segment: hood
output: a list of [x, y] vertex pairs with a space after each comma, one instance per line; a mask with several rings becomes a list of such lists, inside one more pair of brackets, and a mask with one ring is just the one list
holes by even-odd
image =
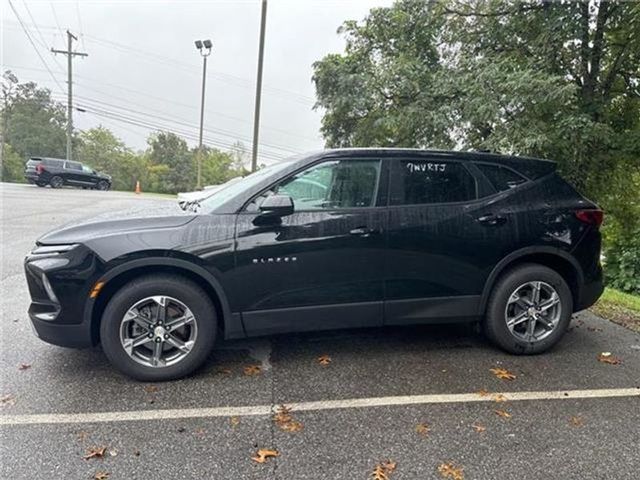
[[147, 231], [157, 229], [168, 229], [181, 227], [193, 220], [196, 215], [180, 215], [147, 217], [137, 217], [102, 220], [95, 218], [84, 223], [66, 225], [51, 231], [40, 237], [36, 242], [40, 245], [49, 245], [79, 243], [85, 243], [96, 238], [103, 238], [108, 236]]

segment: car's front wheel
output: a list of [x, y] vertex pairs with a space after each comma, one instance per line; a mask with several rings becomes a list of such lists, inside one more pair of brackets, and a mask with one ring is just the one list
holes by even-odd
[[104, 191], [109, 190], [110, 186], [108, 182], [103, 180], [99, 182], [98, 183], [96, 188], [99, 190]]
[[110, 300], [103, 314], [100, 331], [103, 350], [113, 365], [126, 375], [142, 381], [161, 381], [175, 379], [188, 375], [201, 366], [213, 348], [217, 331], [215, 308], [209, 296], [197, 285], [182, 276], [151, 275], [136, 279], [122, 287]]
[[573, 309], [573, 301], [571, 292], [564, 278], [554, 270], [538, 264], [524, 264], [510, 270], [499, 279], [489, 300], [486, 317], [483, 325], [486, 336], [504, 350], [516, 354], [532, 354], [544, 352], [553, 346], [562, 338], [570, 322]]

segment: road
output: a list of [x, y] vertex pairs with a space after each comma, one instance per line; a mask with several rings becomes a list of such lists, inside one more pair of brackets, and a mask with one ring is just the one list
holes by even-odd
[[[99, 192], [0, 184], [2, 205], [2, 238], [0, 388], [0, 478], [5, 479], [90, 479], [100, 472], [109, 472], [109, 479], [369, 479], [376, 464], [391, 459], [397, 466], [388, 476], [390, 480], [442, 478], [438, 466], [451, 462], [468, 479], [637, 479], [640, 467], [640, 336], [589, 313], [577, 314], [563, 342], [551, 352], [541, 356], [515, 357], [494, 349], [469, 326], [432, 326], [299, 334], [220, 343], [205, 367], [192, 378], [153, 385], [138, 383], [121, 376], [110, 367], [100, 349], [73, 351], [45, 344], [33, 336], [26, 313], [29, 298], [22, 271], [22, 260], [38, 236], [58, 225], [96, 214], [113, 215], [120, 210], [161, 211], [175, 208], [173, 200], [115, 192]], [[293, 405], [292, 416], [301, 431], [284, 431], [271, 418], [280, 404]], [[258, 448], [277, 449], [280, 455], [262, 464], [250, 460]], [[611, 352], [623, 361], [617, 366], [596, 360], [600, 352]], [[107, 446], [103, 458], [83, 459], [89, 448]], [[498, 379], [491, 368], [505, 368], [517, 376], [512, 380]], [[244, 375], [245, 366], [259, 365], [259, 375]], [[326, 366], [317, 361], [323, 354], [331, 358]], [[495, 410], [510, 413], [510, 419], [498, 415]]]

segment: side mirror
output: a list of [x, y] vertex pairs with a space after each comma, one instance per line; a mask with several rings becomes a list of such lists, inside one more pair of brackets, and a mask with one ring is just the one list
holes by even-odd
[[262, 213], [274, 216], [281, 217], [289, 215], [294, 212], [294, 206], [293, 199], [287, 195], [272, 195], [265, 198], [259, 208]]

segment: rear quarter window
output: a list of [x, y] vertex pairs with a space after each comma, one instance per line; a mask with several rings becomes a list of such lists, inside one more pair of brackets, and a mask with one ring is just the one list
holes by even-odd
[[63, 162], [62, 160], [48, 159], [43, 159], [42, 162], [44, 165], [52, 167], [62, 167]]
[[498, 192], [509, 190], [516, 187], [521, 184], [526, 182], [525, 178], [509, 168], [497, 165], [485, 164], [476, 164], [477, 168], [482, 172], [492, 185]]

